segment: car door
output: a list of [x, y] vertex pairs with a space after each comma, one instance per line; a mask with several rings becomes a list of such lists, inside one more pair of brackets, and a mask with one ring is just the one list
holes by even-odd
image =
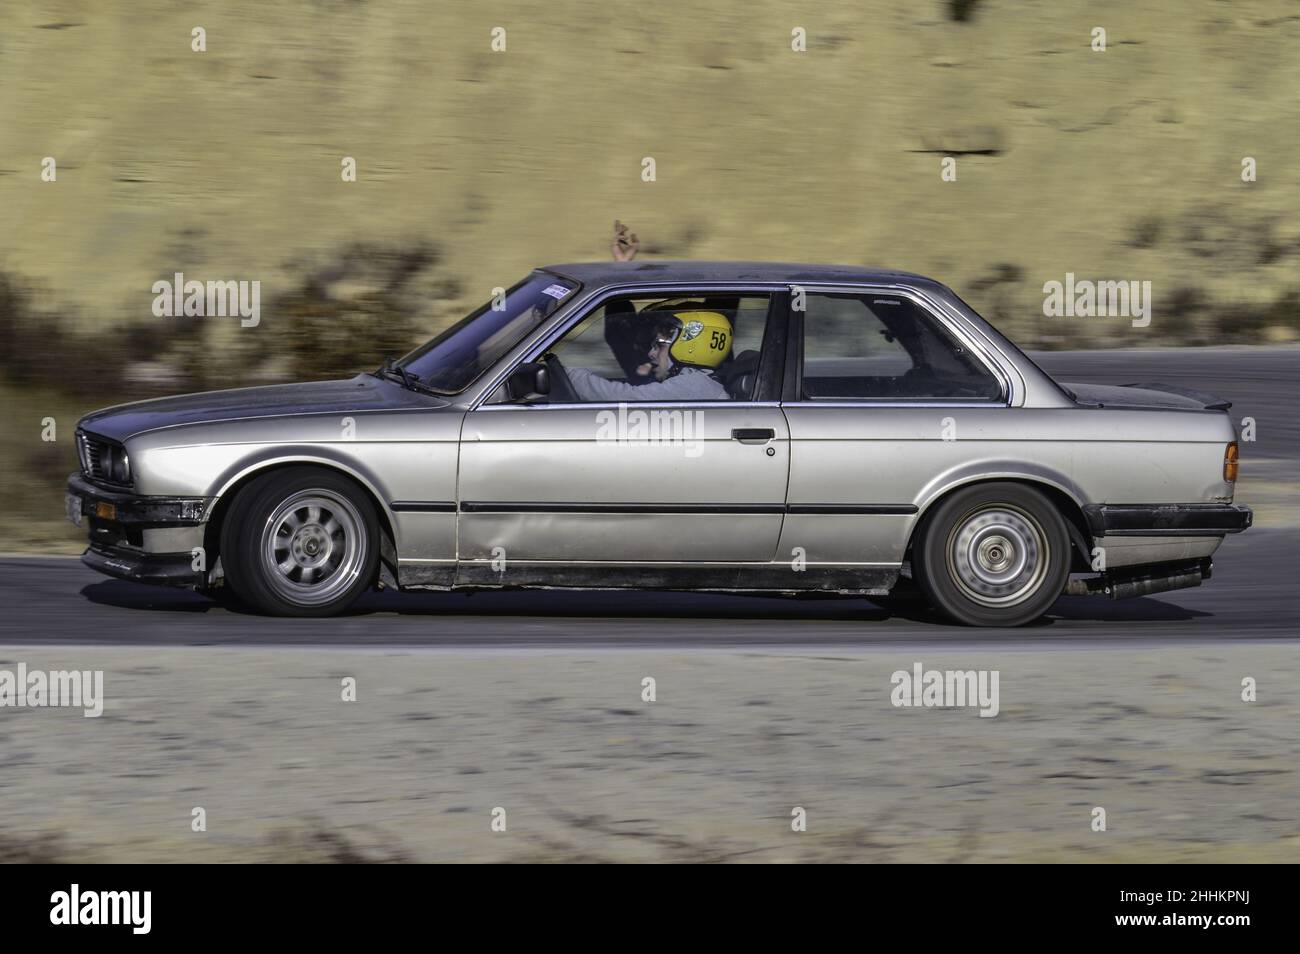
[[1008, 389], [997, 368], [960, 329], [931, 309], [919, 295], [900, 287], [798, 289], [802, 307], [794, 312], [782, 405], [792, 434], [788, 512], [780, 545], [781, 553], [800, 548], [809, 565], [873, 569], [899, 566], [926, 490], [955, 470], [986, 457], [992, 463], [1006, 450], [1012, 424], [1007, 415]]
[[[463, 424], [459, 474], [458, 583], [605, 585], [705, 585], [706, 577], [684, 573], [685, 567], [711, 568], [722, 583], [730, 567], [772, 561], [781, 534], [789, 468], [789, 432], [775, 392], [780, 378], [770, 374], [772, 394], [752, 392], [748, 400], [627, 402], [509, 401], [500, 394], [469, 411]], [[784, 354], [765, 337], [776, 307], [767, 295], [759, 322], [764, 354]], [[573, 331], [592, 316], [594, 309], [568, 326]]]

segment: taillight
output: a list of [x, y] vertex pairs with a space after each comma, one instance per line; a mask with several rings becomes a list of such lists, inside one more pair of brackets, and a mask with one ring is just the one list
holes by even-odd
[[1225, 482], [1233, 483], [1237, 480], [1239, 464], [1238, 465], [1239, 450], [1237, 442], [1233, 441], [1227, 445], [1223, 467], [1223, 478]]

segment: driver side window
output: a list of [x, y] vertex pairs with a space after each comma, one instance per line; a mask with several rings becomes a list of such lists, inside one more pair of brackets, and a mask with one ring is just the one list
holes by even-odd
[[922, 401], [926, 400], [995, 401], [1002, 399], [1002, 387], [987, 367], [931, 313], [907, 297], [887, 294], [809, 294], [806, 299], [802, 376], [804, 400], [845, 400]]
[[[553, 380], [548, 398], [529, 403], [599, 403], [609, 401], [753, 401], [762, 343], [768, 320], [770, 301], [769, 295], [695, 291], [683, 296], [623, 297], [610, 299], [581, 320], [547, 350], [558, 360], [551, 371], [564, 374], [574, 386], [566, 389]], [[666, 334], [673, 339], [662, 356], [658, 349]], [[675, 323], [676, 333], [663, 330]]]
[[552, 346], [551, 352], [561, 357], [566, 365], [576, 367], [585, 367], [605, 377], [618, 378], [624, 374], [605, 336], [608, 316], [608, 305], [597, 309]]

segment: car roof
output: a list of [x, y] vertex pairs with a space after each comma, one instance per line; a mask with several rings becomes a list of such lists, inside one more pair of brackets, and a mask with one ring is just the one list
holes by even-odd
[[769, 262], [719, 261], [659, 261], [621, 262], [606, 261], [602, 262], [570, 263], [544, 266], [541, 270], [575, 280], [589, 288], [615, 285], [681, 283], [698, 284], [721, 283], [878, 283], [920, 285], [936, 288], [943, 288], [939, 282], [921, 275], [898, 270], [858, 266]]

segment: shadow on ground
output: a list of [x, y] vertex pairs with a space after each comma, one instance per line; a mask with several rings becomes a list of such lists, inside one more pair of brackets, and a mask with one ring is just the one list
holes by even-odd
[[[935, 626], [954, 627], [946, 619], [924, 605], [909, 601], [811, 597], [790, 598], [721, 594], [666, 592], [487, 591], [472, 593], [382, 592], [367, 593], [345, 616], [362, 617], [391, 613], [401, 616], [445, 616], [607, 619], [821, 620], [876, 622], [901, 619]], [[99, 605], [162, 613], [257, 615], [240, 607], [213, 600], [191, 591], [107, 580], [83, 587], [80, 595]], [[1094, 597], [1061, 597], [1046, 616], [1028, 628], [1050, 627], [1055, 620], [1092, 621], [1182, 621], [1213, 615], [1149, 597], [1120, 601]]]

